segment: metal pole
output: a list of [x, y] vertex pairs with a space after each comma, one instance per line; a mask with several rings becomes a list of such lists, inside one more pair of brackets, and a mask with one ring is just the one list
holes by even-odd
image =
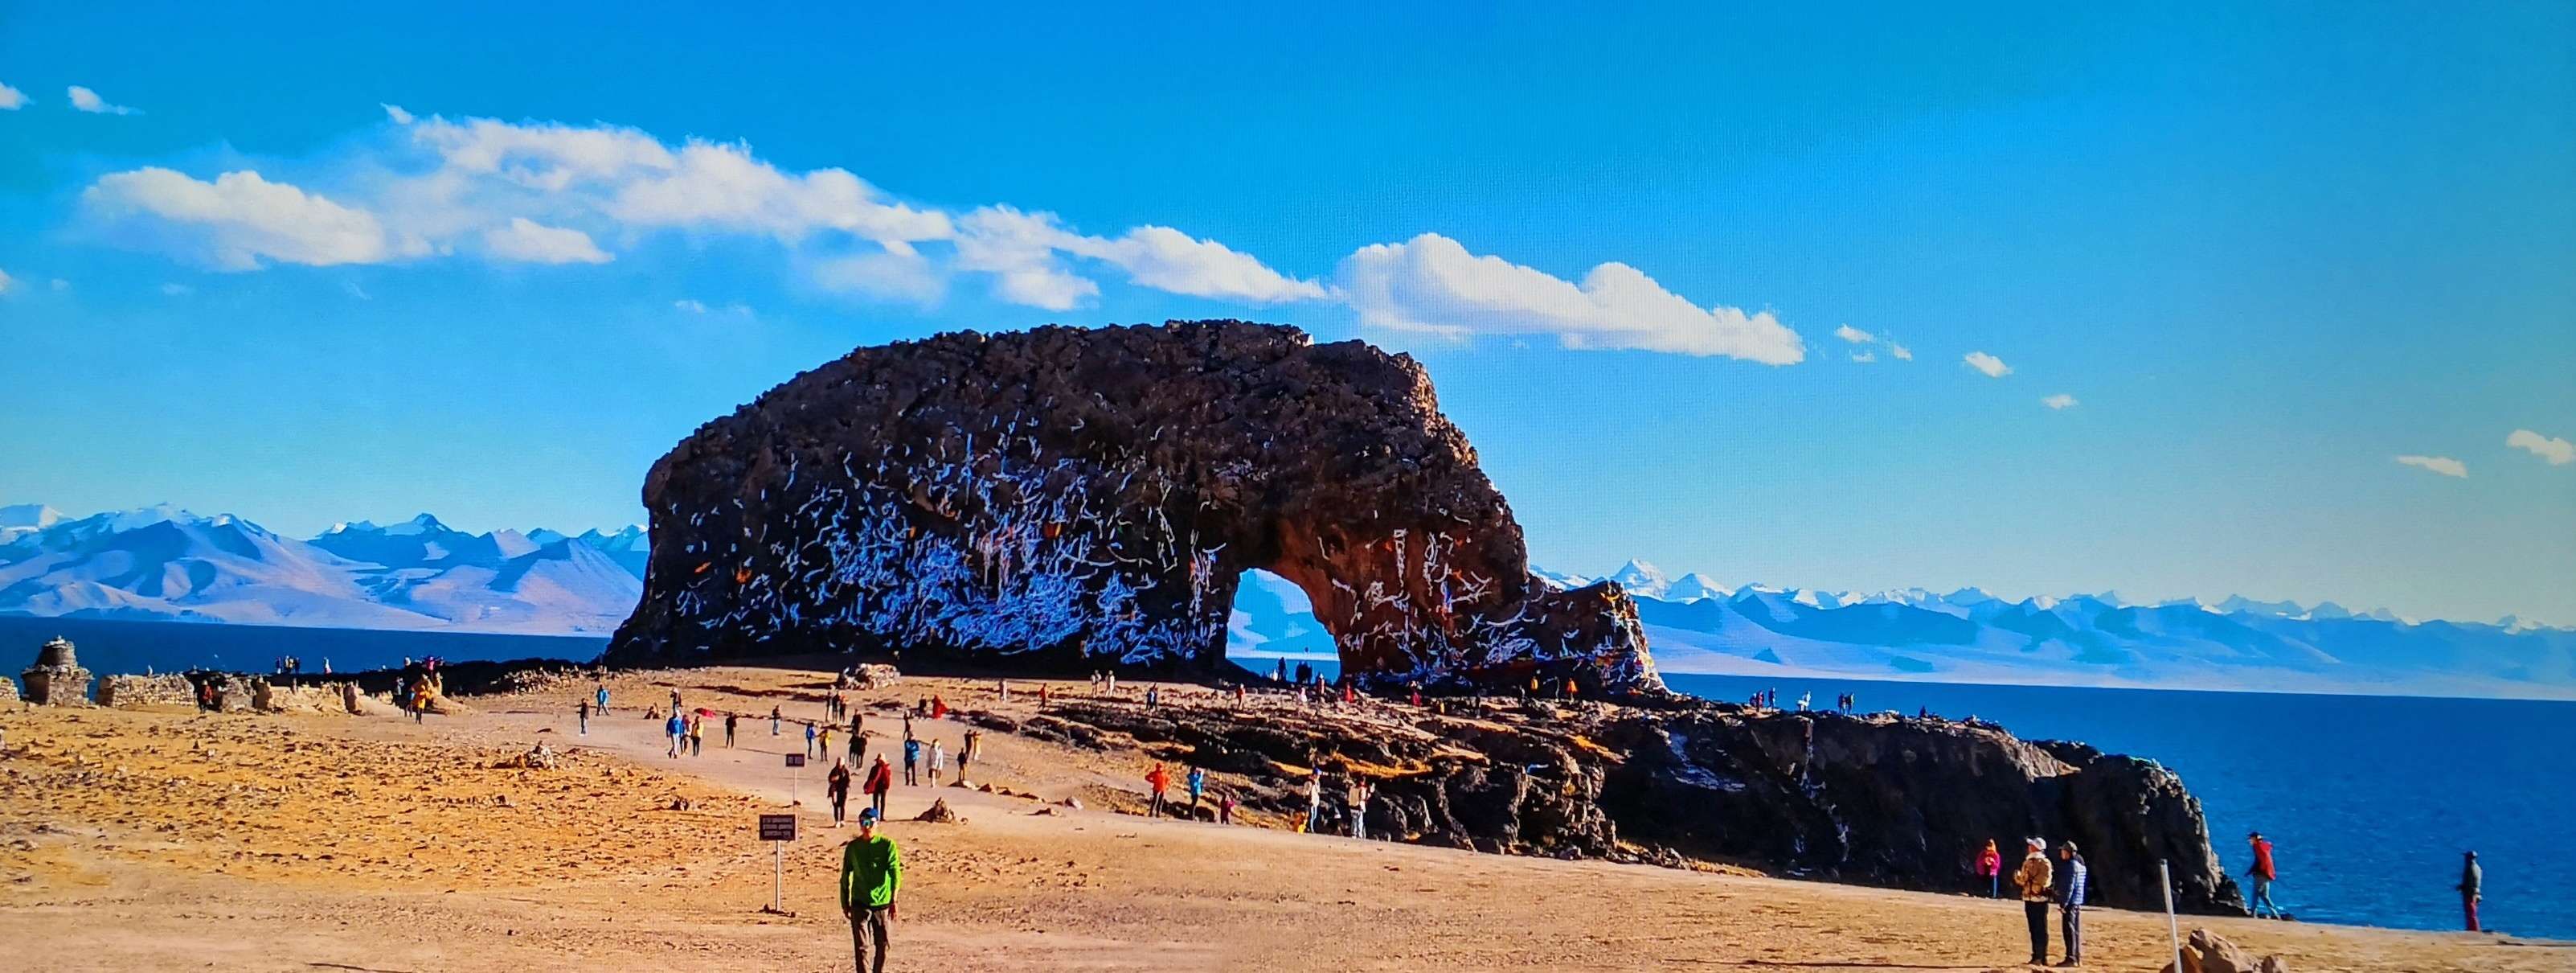
[[2186, 968], [2183, 959], [2173, 898], [2173, 889], [2167, 860], [2159, 859], [2159, 869], [2163, 887], [2165, 907], [2168, 916], [2169, 938], [2174, 957], [2174, 968], [2177, 973], [2185, 973]]
[[771, 909], [773, 913], [782, 911], [781, 891], [783, 883], [783, 842], [772, 842], [774, 853], [773, 901]]

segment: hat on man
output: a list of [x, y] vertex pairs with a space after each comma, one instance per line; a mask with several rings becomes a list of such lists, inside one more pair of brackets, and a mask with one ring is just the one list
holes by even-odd
[[862, 824], [875, 824], [879, 819], [879, 815], [873, 807], [861, 809], [858, 815], [858, 821]]

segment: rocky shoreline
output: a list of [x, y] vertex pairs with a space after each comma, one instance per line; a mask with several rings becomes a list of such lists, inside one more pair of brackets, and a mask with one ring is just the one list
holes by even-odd
[[2078, 842], [2091, 860], [2095, 901], [2114, 907], [2161, 908], [2156, 861], [2172, 865], [2177, 908], [2192, 913], [2243, 914], [2241, 894], [2219, 867], [2199, 805], [2172, 773], [2149, 760], [2107, 755], [2080, 744], [2020, 741], [1998, 727], [1937, 719], [1764, 711], [1686, 698], [1651, 705], [1460, 698], [1417, 707], [1371, 700], [1347, 707], [1233, 706], [1220, 694], [1215, 704], [1149, 706], [1125, 700], [1064, 700], [1025, 720], [966, 710], [964, 718], [992, 728], [1099, 750], [1133, 746], [1162, 759], [1243, 776], [1254, 783], [1240, 796], [1248, 807], [1302, 818], [1309, 768], [1324, 769], [1323, 830], [1348, 830], [1343, 790], [1356, 777], [1375, 785], [1367, 831], [1398, 840], [1500, 853], [1662, 864], [1722, 863], [1799, 877], [1918, 890], [1968, 890], [1973, 859], [1985, 839], [2033, 834]]

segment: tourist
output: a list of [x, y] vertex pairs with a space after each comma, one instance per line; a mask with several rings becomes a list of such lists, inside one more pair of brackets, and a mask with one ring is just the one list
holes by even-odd
[[610, 690], [602, 683], [597, 686], [595, 691], [596, 707], [603, 715], [609, 710]]
[[1286, 660], [1284, 656], [1276, 660], [1276, 667], [1274, 675], [1274, 682], [1286, 683], [1288, 673]]
[[1164, 804], [1166, 791], [1171, 778], [1164, 763], [1156, 762], [1145, 778], [1150, 788], [1151, 794], [1148, 810], [1148, 817], [1159, 817]]
[[771, 721], [773, 737], [781, 735], [781, 711], [779, 707], [774, 704], [772, 712], [769, 717]]
[[739, 713], [727, 711], [724, 722], [724, 747], [729, 749], [735, 747], [735, 741]]
[[827, 773], [827, 795], [832, 809], [833, 827], [840, 827], [845, 819], [845, 807], [851, 782], [851, 773], [846, 761], [836, 760], [834, 767]]
[[587, 725], [591, 708], [589, 700], [583, 699], [577, 707], [577, 714], [579, 733], [586, 736], [587, 732]]
[[1989, 878], [1990, 898], [1999, 898], [1999, 883], [2001, 859], [1995, 840], [1989, 839], [1985, 844], [1976, 861], [1976, 875]]
[[2070, 840], [2060, 843], [2059, 856], [2064, 863], [2065, 881], [2057, 884], [2061, 914], [2061, 936], [2063, 943], [2064, 959], [2058, 966], [2067, 967], [2080, 966], [2082, 959], [2081, 917], [2086, 898], [2088, 869], [2074, 842]]
[[816, 752], [815, 747], [818, 737], [817, 729], [814, 723], [810, 720], [803, 723], [805, 742], [805, 753], [810, 759]]
[[689, 722], [689, 731], [691, 751], [692, 756], [703, 756], [703, 734], [704, 714], [693, 714]]
[[882, 815], [885, 811], [887, 795], [892, 785], [892, 769], [881, 755], [874, 761], [863, 783], [863, 790], [872, 798], [872, 806], [876, 813]]
[[1230, 793], [1220, 795], [1217, 805], [1217, 823], [1228, 825], [1233, 824], [1233, 813], [1237, 803]]
[[829, 757], [831, 749], [830, 736], [833, 727], [828, 723], [820, 726], [813, 759], [825, 759]]
[[981, 734], [978, 729], [969, 729], [964, 735], [957, 761], [957, 779], [961, 784], [966, 782], [968, 767], [979, 754]]
[[1812, 695], [1811, 693], [1802, 693], [1797, 702], [1797, 711], [1801, 713], [1810, 712]]
[[2249, 905], [2252, 912], [2259, 919], [2268, 908], [2273, 919], [2286, 918], [2283, 912], [2273, 900], [2271, 889], [2277, 875], [2272, 844], [2258, 832], [2249, 832], [2248, 842], [2254, 858], [2248, 872], [2253, 887]]
[[1159, 688], [1149, 683], [1144, 696], [1146, 708], [1150, 711], [1156, 709], [1159, 703]]
[[2457, 887], [2463, 903], [2467, 932], [2480, 932], [2479, 907], [2482, 897], [2482, 871], [2476, 851], [2465, 851], [2462, 878]]
[[432, 691], [429, 683], [425, 678], [416, 682], [413, 692], [413, 714], [415, 718], [416, 724], [423, 722], [432, 698]]
[[[1010, 685], [1007, 679], [997, 680], [997, 693], [999, 702], [1004, 703], [1010, 702]], [[962, 779], [964, 765], [961, 759], [960, 770]]]
[[946, 756], [943, 743], [934, 739], [928, 749], [928, 777], [931, 787], [936, 788], [940, 785], [946, 762]]
[[2041, 837], [2026, 838], [2026, 856], [2015, 875], [2017, 889], [2024, 904], [2030, 942], [2030, 965], [2045, 966], [2047, 962], [2048, 908], [2052, 894], [2053, 871], [2044, 851], [2045, 845]]
[[1351, 836], [1357, 839], [1365, 839], [1365, 820], [1367, 808], [1373, 789], [1372, 785], [1366, 779], [1355, 776], [1351, 780], [1348, 791]]
[[1308, 833], [1314, 833], [1320, 825], [1320, 807], [1322, 788], [1321, 767], [1312, 767], [1306, 787], [1306, 794], [1309, 805], [1309, 812], [1303, 830]]
[[874, 833], [881, 816], [875, 809], [866, 809], [858, 816], [858, 836], [845, 847], [840, 880], [840, 902], [853, 930], [854, 951], [864, 970], [884, 973], [889, 921], [896, 916], [896, 898], [902, 879], [899, 851], [892, 839]]
[[671, 710], [675, 713], [680, 711], [682, 704], [682, 699], [679, 691], [676, 687], [669, 690], [669, 699]]
[[903, 748], [903, 769], [905, 786], [918, 786], [917, 768], [921, 752], [921, 742], [916, 738], [912, 737], [908, 730]]
[[1205, 789], [1205, 773], [1203, 768], [1192, 766], [1186, 777], [1186, 787], [1190, 800], [1188, 817], [1192, 820], [1196, 820], [1196, 810], [1200, 803]]
[[686, 731], [685, 719], [675, 711], [666, 720], [666, 731], [670, 739], [669, 758], [678, 759]]
[[1413, 681], [1408, 685], [1410, 705], [1419, 709], [1423, 705], [1420, 681]]

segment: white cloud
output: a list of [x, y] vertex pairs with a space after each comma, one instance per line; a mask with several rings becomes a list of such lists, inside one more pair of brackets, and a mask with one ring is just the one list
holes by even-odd
[[71, 286], [71, 282], [63, 278], [53, 278], [50, 282], [51, 289], [58, 292], [68, 290]]
[[1198, 239], [1166, 226], [1136, 226], [1121, 237], [1109, 240], [1080, 236], [1061, 247], [1068, 252], [1106, 262], [1125, 270], [1134, 284], [1191, 296], [1237, 299], [1265, 303], [1326, 298], [1327, 290], [1315, 281], [1292, 279], [1268, 267], [1255, 258], [1208, 239]]
[[128, 115], [139, 114], [138, 110], [130, 107], [108, 103], [99, 95], [89, 88], [75, 85], [67, 88], [67, 97], [72, 107], [83, 112], [101, 114]]
[[708, 312], [708, 307], [703, 303], [694, 299], [680, 299], [675, 301], [673, 306], [677, 309], [689, 313], [702, 315]]
[[2048, 396], [2041, 400], [2046, 407], [2052, 410], [2063, 410], [2074, 407], [2080, 404], [2076, 397], [2069, 394], [2061, 393]]
[[1871, 363], [1876, 361], [1876, 356], [1874, 352], [1864, 350], [1850, 353], [1849, 357], [1851, 361], [1858, 363]]
[[1876, 336], [1866, 331], [1852, 327], [1846, 323], [1837, 327], [1833, 333], [1834, 336], [1846, 342], [1856, 344], [1867, 344], [1876, 340]]
[[878, 252], [827, 258], [815, 262], [809, 272], [811, 279], [825, 290], [879, 300], [894, 301], [925, 306], [936, 304], [944, 296], [948, 283], [945, 272], [924, 255], [910, 248], [889, 248]]
[[1568, 348], [1645, 350], [1734, 358], [1776, 365], [1792, 364], [1804, 359], [1803, 341], [1768, 311], [1750, 314], [1725, 305], [1702, 308], [1668, 291], [1634, 267], [1608, 262], [1594, 267], [1579, 285], [1493, 256], [1476, 256], [1448, 237], [1426, 233], [1404, 243], [1367, 245], [1343, 260], [1336, 275], [1337, 288], [1365, 326], [1448, 336], [1552, 334]]
[[15, 285], [14, 279], [4, 270], [0, 270], [0, 294], [8, 293]]
[[2576, 444], [2566, 439], [2550, 437], [2528, 429], [2516, 429], [2506, 439], [2507, 447], [2525, 450], [2544, 460], [2550, 465], [2565, 465], [2576, 461]]
[[1151, 222], [1101, 236], [1082, 232], [1047, 211], [1000, 204], [950, 209], [901, 200], [843, 168], [783, 168], [742, 144], [689, 139], [671, 143], [632, 127], [425, 116], [385, 103], [389, 121], [325, 157], [293, 163], [297, 184], [267, 181], [255, 172], [225, 173], [210, 184], [165, 168], [140, 169], [102, 177], [83, 194], [89, 210], [121, 242], [234, 271], [274, 263], [374, 263], [480, 254], [499, 260], [600, 264], [615, 260], [596, 240], [633, 252], [652, 234], [683, 234], [695, 242], [750, 238], [774, 243], [782, 265], [830, 293], [932, 306], [957, 282], [978, 283], [1002, 301], [1059, 312], [1095, 302], [1107, 272], [1147, 290], [1253, 304], [1325, 300], [1348, 304], [1370, 328], [1514, 339], [1547, 335], [1570, 348], [1633, 349], [1789, 364], [1805, 359], [1805, 343], [1772, 312], [1692, 303], [1626, 263], [1600, 263], [1575, 282], [1467, 249], [1439, 234], [1359, 248], [1321, 279], [1284, 274], [1245, 250]]
[[2394, 458], [2398, 463], [2423, 469], [2445, 476], [2457, 478], [2465, 478], [2469, 475], [2465, 464], [2454, 458], [2417, 455], [2402, 455]]
[[19, 110], [29, 101], [23, 92], [5, 83], [0, 83], [0, 110]]
[[1997, 357], [1982, 351], [1974, 351], [1964, 356], [1962, 360], [1965, 365], [1991, 378], [1999, 378], [2011, 373], [2012, 369]]
[[395, 254], [376, 216], [287, 184], [266, 181], [255, 170], [224, 173], [210, 184], [165, 168], [147, 168], [105, 175], [81, 194], [84, 206], [114, 232], [149, 247], [172, 252], [225, 271], [257, 270], [267, 260], [316, 266], [382, 262]]
[[174, 282], [160, 284], [158, 289], [161, 294], [172, 297], [186, 297], [194, 294], [195, 290], [192, 286]]
[[1890, 342], [1888, 346], [1891, 356], [1897, 360], [1912, 361], [1914, 356], [1910, 349], [1903, 345]]
[[511, 261], [544, 264], [586, 263], [597, 264], [611, 262], [613, 256], [601, 250], [586, 233], [572, 229], [546, 226], [523, 217], [513, 217], [506, 226], [486, 231], [483, 236], [484, 245], [492, 256]]

